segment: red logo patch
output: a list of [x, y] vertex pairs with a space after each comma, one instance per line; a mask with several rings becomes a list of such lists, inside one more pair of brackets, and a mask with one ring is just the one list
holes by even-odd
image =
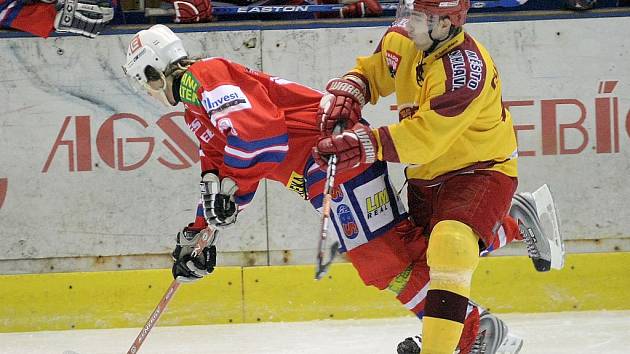
[[390, 73], [392, 77], [395, 75], [399, 65], [401, 58], [401, 56], [395, 53], [388, 50], [387, 52], [386, 50], [386, 58], [387, 66], [389, 67]]
[[131, 52], [133, 54], [142, 47], [142, 44], [140, 40], [139, 36], [136, 35], [132, 40], [129, 45], [129, 49]]
[[340, 187], [336, 186], [333, 186], [330, 193], [333, 201], [338, 203], [339, 202], [343, 199], [344, 195], [343, 192]]

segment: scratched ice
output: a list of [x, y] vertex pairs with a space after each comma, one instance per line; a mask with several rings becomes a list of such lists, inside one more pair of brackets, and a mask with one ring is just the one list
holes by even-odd
[[[199, 354], [242, 354], [246, 353], [269, 354], [393, 354], [398, 341], [406, 336], [417, 333], [420, 328], [419, 321], [412, 317], [370, 320], [333, 320], [293, 323], [273, 323], [172, 327], [155, 327], [138, 353], [143, 354], [192, 353]], [[521, 354], [630, 354], [630, 311], [611, 311], [607, 312], [575, 312], [540, 314], [506, 314], [500, 315], [509, 325], [511, 330], [526, 339]], [[5, 354], [125, 354], [140, 329], [135, 329], [87, 330], [0, 334], [0, 353]]]

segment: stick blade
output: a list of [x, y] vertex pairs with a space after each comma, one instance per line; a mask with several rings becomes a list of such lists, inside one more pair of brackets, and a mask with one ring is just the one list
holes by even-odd
[[330, 254], [328, 262], [324, 262], [322, 253], [318, 254], [318, 261], [315, 274], [315, 280], [321, 280], [328, 270], [334, 259], [338, 253], [339, 247], [339, 242], [335, 241], [330, 249]]

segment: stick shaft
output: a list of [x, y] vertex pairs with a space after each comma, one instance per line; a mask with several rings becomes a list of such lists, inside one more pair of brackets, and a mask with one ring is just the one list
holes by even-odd
[[[166, 308], [181, 284], [180, 282], [174, 279], [142, 329], [134, 341], [127, 353], [128, 354], [136, 354], [152, 329], [166, 310]], [[192, 257], [196, 257], [202, 250], [210, 244], [214, 244], [216, 240], [216, 230], [212, 230], [208, 228], [200, 232], [202, 233], [191, 254]]]
[[[329, 5], [287, 5], [229, 6], [216, 6], [212, 8], [212, 14], [217, 15], [257, 14], [284, 13], [329, 13], [338, 12], [343, 8], [344, 4], [331, 4]], [[471, 6], [475, 8], [514, 7], [521, 5], [528, 0], [488, 0], [486, 1], [472, 1]], [[145, 15], [150, 17], [159, 16], [171, 16], [176, 14], [173, 8], [166, 9], [162, 8], [145, 8]], [[389, 12], [394, 12], [397, 8], [397, 3], [382, 3], [381, 5], [384, 11]]]
[[336, 156], [334, 155], [329, 158], [329, 165], [327, 171], [326, 183], [324, 187], [324, 195], [322, 207], [322, 215], [320, 233], [320, 237], [318, 241], [318, 245], [317, 264], [315, 278], [319, 280], [326, 272], [328, 267], [332, 261], [333, 254], [331, 252], [331, 259], [327, 262], [324, 261], [324, 256], [326, 249], [327, 236], [330, 218], [331, 201], [332, 199], [331, 190], [334, 185], [334, 181], [336, 169]]
[[[324, 255], [326, 247], [327, 236], [330, 218], [331, 203], [332, 197], [331, 192], [334, 186], [335, 181], [337, 158], [336, 154], [329, 157], [327, 170], [326, 171], [326, 181], [324, 186], [323, 195], [322, 213], [320, 233], [320, 237], [318, 241], [318, 245], [317, 264], [316, 268], [315, 279], [319, 280], [327, 271], [336, 253], [331, 252], [330, 260], [327, 262], [324, 261]], [[340, 134], [343, 130], [343, 122], [337, 122], [334, 127], [332, 133], [333, 135]]]
[[166, 292], [158, 304], [142, 329], [134, 341], [127, 354], [137, 354], [141, 346], [152, 329], [158, 321], [161, 316], [165, 311], [170, 301], [177, 290], [181, 284], [177, 280], [173, 280], [170, 285]]

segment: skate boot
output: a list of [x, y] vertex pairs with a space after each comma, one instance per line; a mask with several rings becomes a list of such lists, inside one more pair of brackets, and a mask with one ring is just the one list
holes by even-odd
[[[517, 354], [523, 346], [523, 340], [517, 336], [508, 332], [508, 329], [504, 322], [489, 312], [485, 311], [480, 316], [479, 328], [477, 337], [469, 353], [460, 353], [459, 349], [454, 352], [454, 354]], [[403, 342], [399, 343], [397, 349], [397, 354], [421, 354], [422, 340], [421, 336], [407, 337]]]
[[547, 185], [545, 184], [533, 193], [519, 193], [515, 194], [512, 200], [512, 205], [509, 214], [518, 221], [519, 230], [527, 246], [528, 254], [531, 259], [537, 271], [542, 272], [548, 271], [552, 268], [557, 269], [562, 269], [564, 262], [564, 244], [560, 234], [558, 217], [552, 196]]
[[479, 331], [476, 340], [471, 349], [470, 354], [515, 354], [519, 352], [523, 344], [523, 340], [515, 335], [509, 333], [507, 327], [504, 322], [489, 312], [485, 311], [480, 316], [480, 320]]
[[416, 336], [414, 337], [410, 337], [406, 338], [403, 342], [399, 343], [397, 347], [397, 354], [421, 354], [421, 349], [422, 341], [421, 336]]

